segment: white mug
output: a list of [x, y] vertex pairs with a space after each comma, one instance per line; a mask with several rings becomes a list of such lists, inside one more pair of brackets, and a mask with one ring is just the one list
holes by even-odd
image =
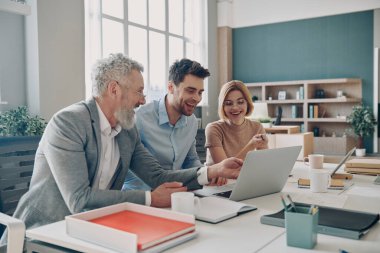
[[195, 215], [198, 211], [200, 208], [200, 202], [199, 198], [194, 196], [194, 193], [190, 192], [176, 192], [171, 194], [171, 202], [172, 210], [176, 211]]
[[323, 165], [324, 155], [318, 154], [311, 154], [307, 156], [309, 157], [305, 157], [304, 159], [304, 163], [310, 166], [311, 169], [323, 169]]
[[318, 169], [311, 169], [310, 172], [310, 190], [317, 193], [320, 192], [327, 192], [328, 188], [330, 184], [331, 179], [329, 171]]

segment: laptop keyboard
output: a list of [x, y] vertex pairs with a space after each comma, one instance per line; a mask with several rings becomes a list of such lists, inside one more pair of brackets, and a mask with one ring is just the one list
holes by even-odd
[[232, 192], [232, 190], [224, 192], [214, 194], [215, 196], [226, 197], [224, 198], [229, 198]]

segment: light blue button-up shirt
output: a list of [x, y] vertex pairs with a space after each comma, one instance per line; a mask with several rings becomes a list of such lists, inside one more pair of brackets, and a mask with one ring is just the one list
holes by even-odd
[[198, 125], [195, 115], [188, 116], [182, 115], [174, 126], [170, 124], [168, 115], [165, 104], [165, 96], [163, 98], [143, 106], [136, 112], [137, 117], [136, 124], [140, 134], [141, 140], [144, 145], [149, 151], [159, 162], [163, 168], [175, 170], [196, 167], [202, 165], [196, 152], [196, 143], [195, 139], [197, 132]]
[[[170, 124], [165, 104], [165, 97], [161, 98], [161, 99], [142, 106], [136, 111], [136, 124], [139, 131], [142, 143], [147, 149], [158, 161], [164, 169], [172, 170], [183, 169], [202, 166], [196, 151], [196, 143], [195, 139], [197, 132], [198, 125], [195, 115], [188, 116], [182, 115], [175, 125]], [[140, 187], [133, 177], [128, 173], [127, 179], [123, 189], [146, 189]]]

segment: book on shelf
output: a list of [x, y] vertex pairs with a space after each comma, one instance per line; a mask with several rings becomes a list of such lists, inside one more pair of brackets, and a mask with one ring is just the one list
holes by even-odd
[[229, 200], [229, 199], [218, 197], [209, 196], [211, 197], [206, 197], [200, 198], [200, 207], [198, 211], [195, 216], [197, 220], [205, 221], [212, 223], [217, 223], [234, 217], [247, 212], [252, 211], [257, 209], [255, 206]]
[[304, 88], [302, 85], [299, 89], [299, 93], [300, 95], [299, 94], [300, 99], [304, 99]]
[[191, 232], [195, 230], [195, 224], [159, 217], [143, 213], [127, 210], [89, 220], [91, 222], [111, 228], [119, 230], [137, 235], [137, 250], [143, 250], [169, 240]]
[[313, 118], [318, 118], [319, 105], [318, 107], [318, 105], [314, 105], [313, 108]]
[[[319, 210], [318, 233], [347, 238], [354, 239], [359, 239], [365, 234], [369, 231], [369, 229], [379, 221], [379, 214], [365, 212], [355, 211], [339, 208], [319, 206]], [[284, 227], [285, 222], [284, 219], [284, 208], [278, 212], [272, 214], [266, 215], [261, 216], [260, 221], [263, 224], [272, 225], [282, 227]], [[302, 203], [296, 203], [296, 206], [310, 207], [310, 205]]]
[[292, 105], [291, 108], [291, 117], [293, 118], [297, 118], [298, 115], [297, 110], [298, 109], [296, 105]]
[[313, 118], [314, 116], [314, 106], [313, 105], [309, 105], [309, 118]]

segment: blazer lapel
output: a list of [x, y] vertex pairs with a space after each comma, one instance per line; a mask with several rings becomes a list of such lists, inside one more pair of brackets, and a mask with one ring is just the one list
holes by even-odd
[[100, 123], [98, 111], [96, 104], [96, 102], [94, 98], [90, 98], [92, 99], [87, 100], [85, 104], [88, 109], [90, 114], [91, 122], [96, 143], [97, 149], [97, 158], [96, 167], [94, 168], [89, 168], [89, 175], [90, 183], [92, 186], [93, 180], [99, 167], [100, 162], [101, 146], [100, 125]]

